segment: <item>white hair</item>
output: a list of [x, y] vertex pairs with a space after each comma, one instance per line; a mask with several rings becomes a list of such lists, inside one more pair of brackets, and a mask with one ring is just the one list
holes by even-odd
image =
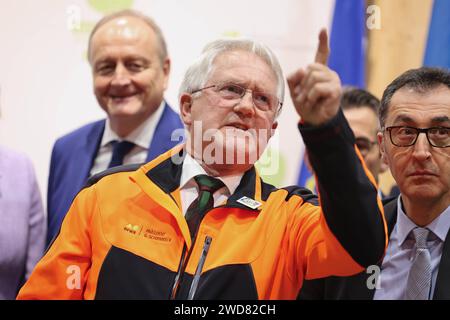
[[206, 45], [198, 59], [194, 63], [190, 65], [186, 71], [179, 90], [179, 98], [184, 93], [190, 93], [205, 86], [214, 68], [214, 61], [216, 57], [226, 52], [235, 51], [245, 51], [253, 53], [261, 58], [270, 66], [276, 77], [277, 81], [277, 97], [282, 105], [284, 98], [285, 89], [284, 78], [281, 67], [274, 53], [265, 44], [248, 39], [218, 39]]

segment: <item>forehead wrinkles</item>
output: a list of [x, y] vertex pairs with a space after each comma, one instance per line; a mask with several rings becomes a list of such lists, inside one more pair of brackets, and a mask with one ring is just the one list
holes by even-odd
[[445, 116], [450, 117], [450, 89], [444, 86], [439, 86], [426, 92], [419, 92], [413, 89], [407, 87], [399, 89], [393, 96], [391, 100], [386, 119], [397, 120], [396, 118], [405, 118], [401, 120], [424, 121], [431, 121], [433, 118]]
[[[277, 79], [275, 73], [267, 62], [257, 55], [251, 52], [239, 50], [227, 51], [220, 54], [212, 61], [211, 70], [208, 77], [208, 80], [231, 81], [237, 82], [239, 84], [251, 85], [260, 90], [267, 91], [275, 91], [277, 86]], [[236, 72], [237, 68], [241, 71]], [[271, 84], [273, 84], [273, 88], [271, 88]]]
[[422, 105], [418, 105], [410, 104], [408, 105], [399, 105], [393, 106], [391, 111], [387, 118], [389, 122], [394, 123], [401, 123], [422, 125], [423, 126], [435, 124], [444, 124], [448, 125], [450, 117], [450, 107], [432, 105], [425, 107]]

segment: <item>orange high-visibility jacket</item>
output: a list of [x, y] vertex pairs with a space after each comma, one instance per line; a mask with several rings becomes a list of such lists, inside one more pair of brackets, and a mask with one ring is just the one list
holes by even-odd
[[[353, 144], [354, 137], [341, 113], [322, 129], [299, 126], [318, 176], [320, 199], [306, 189], [295, 187], [279, 189], [263, 182], [253, 167], [245, 173], [238, 187], [226, 203], [207, 212], [192, 244], [187, 224], [181, 210], [179, 188], [182, 165], [176, 159], [182, 158], [183, 148], [177, 147], [133, 171], [113, 170], [95, 178], [75, 199], [64, 221], [59, 234], [20, 292], [18, 298], [23, 299], [239, 299], [295, 299], [305, 278], [309, 279], [331, 275], [352, 275], [381, 260], [386, 246], [386, 227], [376, 188], [366, 175], [367, 171]], [[248, 199], [256, 200], [261, 205], [256, 208], [248, 206]]]

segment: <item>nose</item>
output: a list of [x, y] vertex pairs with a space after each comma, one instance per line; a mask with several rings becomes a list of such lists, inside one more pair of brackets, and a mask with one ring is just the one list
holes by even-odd
[[120, 87], [128, 85], [131, 81], [127, 70], [123, 64], [119, 63], [116, 66], [113, 77], [111, 81], [111, 85], [114, 86], [120, 86]]
[[432, 148], [427, 138], [425, 133], [420, 133], [417, 138], [417, 140], [413, 147], [413, 156], [418, 160], [422, 161], [428, 159], [431, 155], [430, 149]]
[[255, 107], [254, 105], [252, 92], [250, 90], [246, 90], [246, 91], [242, 97], [236, 105], [235, 104], [234, 110], [237, 112], [242, 114], [246, 116], [252, 116], [255, 112]]

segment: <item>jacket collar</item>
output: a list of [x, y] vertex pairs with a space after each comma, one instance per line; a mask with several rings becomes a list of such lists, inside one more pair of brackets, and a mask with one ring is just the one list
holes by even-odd
[[[181, 146], [172, 149], [172, 156], [167, 156], [162, 161], [148, 169], [145, 176], [149, 179], [167, 194], [172, 194], [180, 187], [180, 183], [182, 171], [182, 163], [184, 160], [186, 153], [185, 149]], [[245, 197], [255, 200], [263, 204], [270, 192], [274, 187], [263, 182], [256, 170], [254, 166], [244, 173], [240, 182], [234, 193], [230, 195], [225, 206], [255, 211], [259, 211], [260, 208], [251, 209], [237, 201]]]
[[84, 140], [80, 140], [80, 144], [78, 144], [78, 149], [76, 153], [80, 165], [78, 173], [75, 178], [79, 180], [77, 190], [81, 189], [86, 181], [89, 177], [91, 168], [92, 168], [101, 143], [102, 138], [105, 128], [105, 124], [106, 120], [103, 119], [92, 124]]
[[[180, 145], [168, 151], [152, 161], [144, 165], [130, 175], [130, 179], [134, 182], [163, 209], [168, 211], [176, 220], [185, 239], [188, 248], [192, 245], [188, 227], [185, 219], [182, 214], [180, 205], [179, 190], [182, 170], [182, 166], [185, 156], [184, 146]], [[257, 201], [263, 204], [265, 199], [261, 199], [261, 194], [270, 194], [266, 189], [274, 187], [263, 183], [254, 167], [245, 172], [235, 192], [228, 198], [227, 203], [222, 207], [240, 208], [250, 212], [258, 213], [262, 206], [252, 209], [238, 202], [243, 197], [247, 197]]]
[[439, 265], [439, 269], [436, 281], [435, 292], [434, 290], [433, 300], [450, 300], [450, 285], [449, 287], [450, 279], [450, 232], [448, 232], [445, 240], [441, 258]]
[[[450, 299], [450, 286], [447, 285], [450, 283], [450, 232], [448, 232], [445, 240], [441, 258], [439, 265], [439, 269], [436, 281], [435, 292], [434, 290], [433, 300], [446, 300]], [[384, 203], [384, 208], [386, 219], [388, 226], [389, 235], [390, 235], [396, 223], [397, 217], [397, 198], [394, 198], [389, 201]], [[374, 290], [371, 290], [371, 296], [373, 297]]]

